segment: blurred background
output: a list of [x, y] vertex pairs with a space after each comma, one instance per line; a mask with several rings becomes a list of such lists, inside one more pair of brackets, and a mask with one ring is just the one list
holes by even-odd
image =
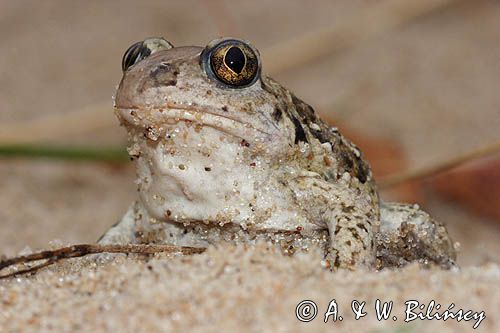
[[[177, 46], [204, 45], [218, 36], [232, 36], [249, 40], [261, 51], [264, 71], [290, 89], [362, 148], [374, 168], [376, 177], [387, 185], [387, 177], [416, 169], [427, 168], [498, 143], [500, 133], [500, 1], [409, 0], [305, 1], [280, 0], [270, 1], [189, 0], [175, 1], [70, 1], [0, 0], [0, 230], [0, 254], [13, 255], [25, 248], [46, 248], [51, 241], [58, 240], [64, 243], [93, 242], [126, 211], [135, 196], [134, 169], [127, 161], [69, 161], [64, 159], [5, 156], [6, 152], [15, 152], [19, 144], [30, 147], [31, 155], [46, 154], [39, 146], [76, 149], [122, 149], [125, 145], [125, 133], [113, 115], [112, 96], [121, 76], [121, 57], [130, 44], [150, 36], [163, 36]], [[500, 154], [489, 155], [433, 176], [385, 187], [380, 191], [386, 200], [416, 202], [437, 219], [446, 223], [455, 241], [460, 243], [459, 264], [473, 265], [491, 261], [500, 262]]]

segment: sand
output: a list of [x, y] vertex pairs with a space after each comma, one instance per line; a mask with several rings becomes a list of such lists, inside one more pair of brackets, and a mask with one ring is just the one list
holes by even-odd
[[[463, 207], [437, 199], [427, 192], [421, 205], [435, 218], [446, 223], [453, 238], [462, 245], [458, 258], [462, 271], [421, 270], [414, 265], [399, 271], [330, 273], [321, 267], [321, 257], [313, 253], [289, 258], [260, 249], [212, 248], [203, 255], [155, 259], [145, 262], [135, 259], [122, 259], [96, 267], [87, 260], [68, 260], [29, 277], [0, 281], [0, 332], [93, 332], [244, 331], [368, 331], [373, 332], [472, 331], [473, 321], [416, 321], [404, 323], [404, 300], [415, 299], [426, 303], [433, 299], [446, 307], [453, 301], [456, 307], [487, 313], [477, 331], [500, 331], [496, 310], [500, 309], [500, 229], [497, 221], [469, 213]], [[108, 2], [30, 1], [0, 1], [1, 44], [0, 119], [5, 129], [47, 115], [56, 116], [85, 109], [100, 110], [107, 116], [106, 126], [64, 137], [53, 131], [44, 134], [35, 143], [84, 144], [125, 146], [123, 129], [119, 128], [111, 109], [111, 97], [120, 78], [120, 59], [128, 45], [147, 36], [165, 36], [176, 45], [203, 45], [220, 35], [241, 37], [252, 41], [261, 51], [289, 39], [349, 18], [371, 1], [316, 1], [314, 6], [304, 6], [304, 1], [224, 1], [232, 16], [220, 11], [208, 12], [210, 2], [149, 0], [137, 5], [137, 1]], [[485, 1], [460, 1], [365, 42], [273, 76], [335, 123], [355, 129], [363, 135], [387, 138], [402, 145], [412, 167], [431, 164], [498, 140], [500, 121], [498, 114], [500, 3]], [[26, 160], [0, 161], [0, 254], [14, 255], [27, 246], [37, 250], [52, 247], [49, 242], [57, 238], [67, 243], [92, 242], [121, 217], [136, 195], [131, 165], [120, 167], [101, 164]], [[301, 323], [295, 317], [295, 307], [304, 298], [317, 302], [319, 314], [311, 323]], [[398, 321], [376, 321], [373, 302], [377, 299], [395, 301], [394, 310]], [[337, 299], [344, 321], [325, 324], [321, 318], [330, 300]], [[367, 316], [355, 322], [349, 304], [355, 299], [367, 301]]]
[[[333, 273], [323, 268], [320, 253], [302, 253], [289, 258], [262, 243], [254, 247], [224, 245], [217, 248], [211, 247], [206, 253], [190, 256], [172, 255], [146, 259], [120, 256], [107, 263], [97, 263], [89, 259], [71, 259], [39, 272], [32, 277], [20, 277], [0, 281], [0, 326], [3, 332], [208, 332], [214, 331], [263, 332], [293, 332], [297, 331], [328, 332], [334, 331], [405, 332], [436, 331], [443, 332], [469, 332], [477, 322], [479, 332], [499, 332], [500, 322], [495, 316], [500, 306], [500, 266], [494, 264], [465, 268], [460, 271], [424, 270], [413, 264], [401, 270], [387, 270], [379, 272], [357, 271], [341, 271]], [[452, 311], [471, 310], [477, 314], [484, 310], [485, 319], [480, 322], [478, 318], [467, 321], [415, 320], [405, 323], [405, 303], [412, 299], [426, 305], [433, 299], [445, 310], [452, 303], [456, 304]], [[303, 300], [314, 300], [318, 309], [316, 318], [309, 322], [300, 322], [295, 315], [296, 306]], [[394, 301], [391, 317], [387, 320], [378, 321], [374, 308], [377, 298], [383, 302]], [[323, 322], [324, 313], [334, 298], [342, 320]], [[356, 321], [350, 306], [353, 300], [365, 303], [365, 316]]]

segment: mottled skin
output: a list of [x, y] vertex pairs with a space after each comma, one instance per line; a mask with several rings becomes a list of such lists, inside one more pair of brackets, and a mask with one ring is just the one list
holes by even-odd
[[336, 130], [318, 118], [313, 109], [275, 81], [262, 74], [251, 85], [242, 88], [228, 87], [209, 75], [200, 56], [204, 47], [167, 47], [153, 50], [148, 56], [126, 69], [116, 94], [115, 105], [117, 115], [129, 134], [129, 153], [137, 167], [139, 197], [124, 218], [101, 238], [100, 243], [156, 242], [190, 246], [204, 246], [222, 241], [251, 242], [262, 238], [278, 242], [289, 253], [315, 245], [322, 248], [330, 265], [336, 268], [381, 267], [401, 265], [413, 260], [429, 261], [448, 267], [453, 264], [455, 252], [445, 229], [416, 208], [408, 205], [380, 204], [372, 172], [359, 149]]

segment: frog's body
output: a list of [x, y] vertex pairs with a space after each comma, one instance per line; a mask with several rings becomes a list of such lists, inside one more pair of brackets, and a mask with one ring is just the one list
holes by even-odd
[[[263, 238], [277, 241], [289, 252], [315, 245], [322, 246], [333, 267], [350, 268], [375, 265], [377, 256], [378, 266], [400, 264], [407, 260], [424, 259], [451, 266], [454, 258], [454, 251], [445, 229], [416, 208], [380, 203], [371, 170], [358, 148], [317, 117], [313, 109], [275, 81], [260, 74], [260, 62], [257, 51], [244, 42], [232, 39], [215, 40], [206, 47], [175, 47], [161, 39], [149, 39], [130, 48], [124, 58], [124, 75], [117, 92], [115, 103], [118, 117], [129, 133], [129, 153], [137, 165], [139, 198], [119, 224], [109, 230], [100, 241], [105, 243], [155, 242], [189, 246], [204, 246], [222, 241], [252, 241]], [[398, 235], [404, 230], [416, 235], [418, 241], [406, 245], [411, 249], [414, 244], [425, 244], [425, 251], [404, 253], [396, 243], [405, 237]]]

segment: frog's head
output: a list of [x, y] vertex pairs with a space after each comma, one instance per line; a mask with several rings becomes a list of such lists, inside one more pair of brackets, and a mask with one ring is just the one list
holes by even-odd
[[[261, 63], [258, 51], [246, 42], [231, 38], [214, 40], [205, 47], [175, 47], [163, 38], [150, 38], [132, 45], [126, 52], [122, 62], [123, 76], [115, 96], [115, 107], [117, 115], [129, 133], [130, 139], [129, 153], [137, 162], [139, 190], [142, 200], [155, 218], [163, 218], [166, 214], [171, 218], [208, 219], [226, 209], [233, 210], [241, 204], [246, 207], [235, 209], [244, 215], [249, 203], [256, 198], [255, 188], [265, 185], [270, 176], [270, 171], [296, 142], [296, 124], [282, 114], [286, 103], [280, 95], [272, 92], [283, 88], [274, 82], [266, 84], [261, 75]], [[261, 184], [255, 179], [263, 179]]]
[[238, 39], [228, 38], [214, 40], [205, 47], [175, 47], [163, 38], [150, 38], [134, 44], [126, 51], [122, 61], [123, 76], [116, 95], [115, 106], [122, 121], [140, 128], [147, 129], [161, 130], [175, 123], [182, 122], [214, 129], [225, 135], [251, 143], [266, 142], [267, 152], [274, 153], [271, 149], [281, 150], [280, 146], [287, 146], [294, 138], [293, 123], [280, 124], [282, 110], [277, 107], [282, 101], [263, 87], [261, 75], [261, 63], [258, 51], [251, 45]]

